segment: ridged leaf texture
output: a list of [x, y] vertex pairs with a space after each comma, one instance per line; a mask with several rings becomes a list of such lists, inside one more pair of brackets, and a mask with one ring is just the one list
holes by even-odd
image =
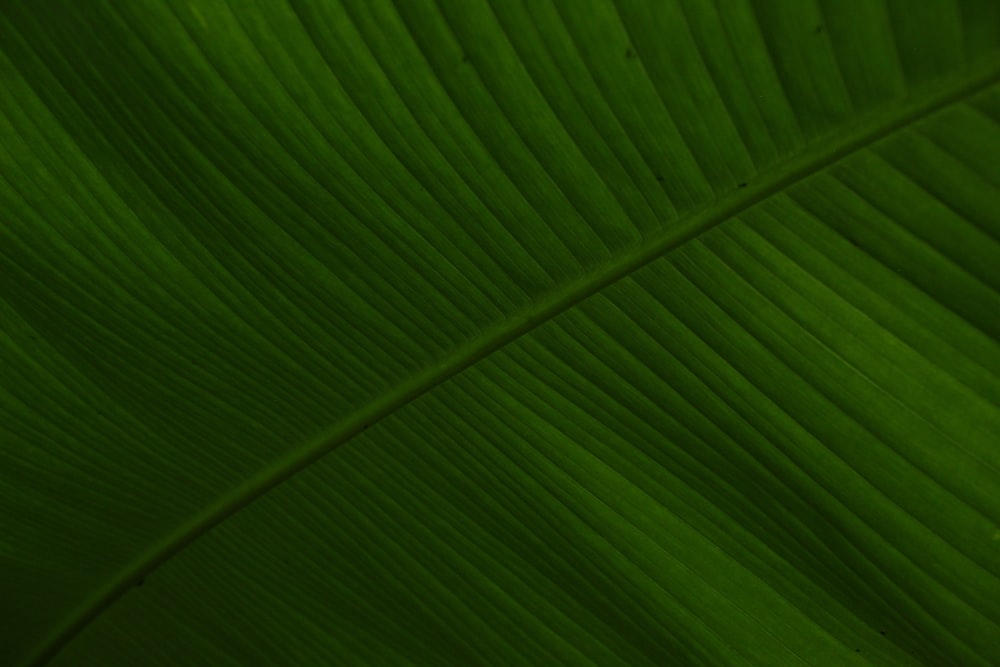
[[0, 3], [0, 664], [68, 666], [439, 665], [749, 666], [846, 665], [998, 666], [1000, 656], [1000, 5], [996, 0], [142, 0], [10, 0]]

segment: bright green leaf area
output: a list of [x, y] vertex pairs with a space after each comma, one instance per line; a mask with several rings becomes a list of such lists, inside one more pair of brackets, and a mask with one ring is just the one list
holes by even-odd
[[435, 665], [751, 666], [850, 665], [994, 666], [1000, 664], [1000, 3], [992, 0], [11, 0], [0, 3], [0, 665], [80, 666]]

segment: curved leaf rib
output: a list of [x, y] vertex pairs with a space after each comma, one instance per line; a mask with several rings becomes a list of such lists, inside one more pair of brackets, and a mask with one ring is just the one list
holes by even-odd
[[497, 350], [674, 249], [701, 236], [723, 222], [847, 157], [999, 82], [1000, 66], [990, 62], [977, 71], [967, 72], [963, 79], [920, 91], [893, 107], [859, 121], [852, 129], [820, 142], [710, 205], [620, 255], [581, 278], [550, 293], [528, 309], [504, 321], [403, 382], [312, 441], [268, 465], [146, 551], [144, 555], [87, 600], [36, 651], [27, 664], [44, 664], [138, 581], [226, 519], [378, 422]]

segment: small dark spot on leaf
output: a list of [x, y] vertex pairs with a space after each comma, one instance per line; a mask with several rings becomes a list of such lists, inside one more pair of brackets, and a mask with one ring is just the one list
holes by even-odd
[[135, 587], [141, 587], [145, 584], [145, 579], [146, 578], [142, 577], [135, 582]]
[[662, 182], [664, 181], [664, 177], [662, 175], [658, 175], [657, 174], [656, 179], [658, 182]]
[[814, 30], [814, 34], [820, 34], [823, 30], [823, 26], [821, 25], [817, 25]]
[[856, 650], [857, 653], [860, 653], [861, 651], [860, 647], [859, 649], [858, 647]]
[[628, 47], [626, 50], [625, 55], [627, 59], [635, 59], [637, 54], [636, 53], [632, 47]]
[[883, 628], [881, 631], [880, 629], [880, 634], [884, 636], [885, 634], [886, 636], [886, 632]]
[[747, 185], [747, 183], [743, 182], [742, 182], [738, 184], [738, 188], [745, 188]]
[[462, 63], [467, 64], [471, 61], [468, 55], [463, 53], [462, 57], [461, 59]]

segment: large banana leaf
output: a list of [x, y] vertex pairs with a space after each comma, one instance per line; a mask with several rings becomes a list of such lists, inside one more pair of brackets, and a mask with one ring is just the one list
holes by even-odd
[[1000, 665], [1000, 4], [994, 0], [553, 0], [266, 0], [4, 1], [0, 13], [0, 664], [84, 665]]

